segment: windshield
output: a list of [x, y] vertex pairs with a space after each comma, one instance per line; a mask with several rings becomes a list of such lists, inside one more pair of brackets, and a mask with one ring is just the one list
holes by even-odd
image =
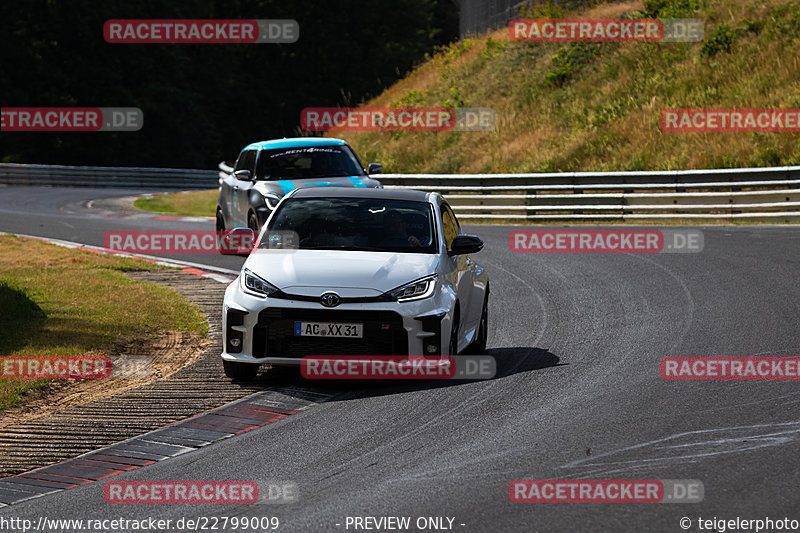
[[261, 180], [294, 179], [328, 177], [339, 177], [365, 175], [364, 171], [359, 161], [350, 149], [344, 146], [311, 146], [301, 147], [263, 150], [259, 157], [256, 176]]
[[[432, 211], [429, 203], [400, 200], [363, 198], [288, 198], [272, 217], [269, 229], [270, 235], [278, 235], [284, 232], [292, 232], [297, 235], [296, 246], [301, 249], [346, 250], [417, 253], [436, 253]], [[266, 238], [260, 247], [270, 247], [270, 241]]]

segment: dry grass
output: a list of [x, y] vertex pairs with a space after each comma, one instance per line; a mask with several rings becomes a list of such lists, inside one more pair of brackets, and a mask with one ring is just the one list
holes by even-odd
[[[167, 332], [176, 331], [207, 335], [207, 323], [199, 308], [174, 291], [152, 283], [136, 282], [124, 275], [124, 271], [153, 269], [151, 263], [73, 250], [7, 235], [0, 235], [0, 355], [61, 355], [108, 354], [123, 341], [129, 343], [137, 339], [155, 339]], [[47, 381], [0, 380], [0, 410], [17, 405], [27, 392], [45, 386]]]
[[[764, 166], [800, 164], [800, 136], [796, 133], [663, 133], [659, 127], [660, 110], [677, 107], [743, 107], [800, 108], [800, 43], [796, 30], [800, 25], [800, 6], [795, 0], [697, 0], [698, 9], [685, 15], [705, 19], [706, 43], [636, 43], [569, 45], [511, 42], [505, 28], [442, 49], [399, 82], [365, 106], [415, 105], [442, 106], [455, 101], [466, 107], [492, 107], [498, 115], [497, 130], [490, 132], [337, 132], [332, 135], [346, 139], [366, 161], [383, 162], [387, 173], [430, 172], [434, 173], [646, 170]], [[642, 2], [614, 2], [581, 13], [567, 12], [561, 16], [615, 17], [636, 14], [647, 6]], [[563, 84], [549, 83], [546, 77], [557, 69], [552, 58], [557, 54], [571, 58]], [[728, 26], [733, 40], [730, 51], [712, 45], [711, 38], [723, 24]], [[673, 0], [673, 5], [686, 4], [693, 0]]]

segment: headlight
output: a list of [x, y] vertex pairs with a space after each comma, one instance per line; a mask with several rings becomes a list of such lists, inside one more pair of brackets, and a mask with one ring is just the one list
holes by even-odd
[[269, 296], [279, 289], [247, 269], [244, 269], [240, 276], [240, 287], [244, 292], [258, 296]]
[[275, 210], [274, 209], [280, 201], [282, 199], [277, 195], [270, 193], [264, 194], [264, 199], [267, 207], [271, 210]]
[[438, 276], [437, 274], [433, 274], [391, 290], [387, 294], [397, 301], [409, 301], [421, 299], [429, 297], [433, 294]]

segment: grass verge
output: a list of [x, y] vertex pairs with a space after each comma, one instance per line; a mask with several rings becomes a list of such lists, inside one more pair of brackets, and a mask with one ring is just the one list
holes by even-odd
[[589, 2], [589, 10], [571, 10], [558, 3], [540, 0], [520, 14], [529, 17], [628, 17], [701, 18], [705, 25], [705, 40], [695, 43], [531, 43], [510, 41], [506, 28], [462, 40], [443, 48], [381, 95], [363, 104], [368, 107], [403, 106], [490, 107], [497, 113], [497, 128], [488, 132], [335, 132], [330, 135], [346, 139], [364, 160], [381, 162], [388, 173], [460, 173], [549, 172], [759, 167], [800, 164], [800, 133], [664, 133], [659, 126], [660, 111], [671, 108], [799, 108], [800, 100], [796, 82], [800, 77], [800, 4], [795, 0], [665, 0]]
[[199, 216], [214, 217], [219, 189], [206, 190], [172, 193], [149, 197], [141, 197], [135, 200], [133, 204], [136, 208], [149, 211], [173, 214], [181, 216]]
[[[153, 338], [167, 331], [188, 331], [207, 336], [207, 323], [200, 309], [178, 293], [157, 284], [133, 281], [124, 275], [125, 271], [150, 270], [154, 268], [152, 264], [136, 260], [73, 250], [9, 235], [0, 235], [0, 356], [15, 355], [72, 355], [109, 353], [118, 338]], [[48, 386], [48, 380], [0, 380], [0, 411], [24, 403], [26, 393]]]

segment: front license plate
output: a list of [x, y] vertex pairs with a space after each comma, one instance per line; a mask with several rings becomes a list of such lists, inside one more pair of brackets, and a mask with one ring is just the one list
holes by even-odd
[[305, 322], [297, 321], [295, 324], [295, 336], [324, 337], [353, 338], [363, 338], [363, 324], [357, 324], [314, 322]]

